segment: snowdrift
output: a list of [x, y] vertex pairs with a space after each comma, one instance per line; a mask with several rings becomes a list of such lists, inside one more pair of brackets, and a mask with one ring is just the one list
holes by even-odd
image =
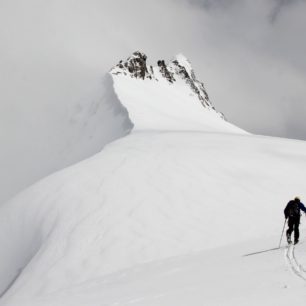
[[[113, 90], [113, 79], [107, 74], [85, 94], [72, 103], [65, 101], [61, 104], [47, 107], [39, 104], [38, 109], [28, 108], [21, 110], [22, 118], [11, 118], [0, 132], [1, 150], [0, 165], [1, 169], [0, 178], [1, 185], [0, 196], [0, 205], [14, 194], [47, 175], [93, 155], [98, 152], [108, 143], [129, 133], [133, 126], [129, 119], [127, 111], [118, 99]], [[17, 129], [19, 125], [23, 125], [23, 130]]]
[[141, 130], [176, 131], [194, 131], [217, 132], [247, 134], [247, 132], [231, 124], [224, 119], [222, 114], [216, 111], [209, 99], [203, 83], [198, 81], [190, 64], [186, 57], [181, 54], [177, 55], [167, 66], [163, 61], [159, 61], [159, 66], [154, 67], [147, 64], [145, 55], [139, 52], [135, 52], [125, 63], [121, 62], [110, 71], [114, 80], [114, 89], [119, 99], [128, 110], [130, 118], [134, 125], [134, 131]]
[[186, 132], [165, 132], [145, 133], [137, 132], [109, 145], [99, 154], [74, 166], [50, 176], [24, 192], [1, 208], [0, 241], [2, 246], [1, 259], [1, 291], [5, 290], [18, 277], [2, 299], [4, 305], [18, 305], [17, 301], [41, 297], [64, 288], [68, 289], [93, 280], [115, 271], [145, 262], [241, 242], [256, 238], [278, 235], [283, 221], [282, 212], [284, 201], [297, 194], [305, 198], [304, 185], [300, 178], [306, 167], [303, 152], [306, 148], [305, 142], [263, 137], [208, 133]]

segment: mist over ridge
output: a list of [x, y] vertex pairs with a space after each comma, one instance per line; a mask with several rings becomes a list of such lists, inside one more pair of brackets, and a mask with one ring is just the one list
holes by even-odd
[[[303, 38], [305, 1], [228, 1], [172, 0], [142, 1], [138, 0], [124, 1], [110, 1], [93, 0], [85, 2], [68, 0], [47, 2], [35, 0], [24, 1], [18, 0], [2, 0], [0, 14], [0, 71], [0, 141], [1, 145], [0, 162], [1, 168], [0, 181], [3, 187], [0, 196], [0, 202], [42, 177], [97, 152], [111, 139], [106, 117], [100, 127], [88, 129], [84, 113], [90, 112], [92, 104], [105, 105], [102, 82], [104, 75], [120, 59], [139, 49], [155, 60], [182, 52], [191, 60], [199, 78], [205, 82], [210, 98], [217, 109], [225, 113], [229, 121], [251, 132], [293, 138], [305, 139], [305, 80], [306, 70], [305, 61], [306, 47]], [[93, 137], [88, 146], [89, 133]]]

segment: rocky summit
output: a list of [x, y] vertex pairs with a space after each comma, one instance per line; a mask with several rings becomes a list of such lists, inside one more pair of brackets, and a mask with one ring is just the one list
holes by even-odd
[[143, 79], [147, 78], [151, 79], [153, 74], [152, 66], [151, 68], [150, 66], [151, 71], [149, 73], [147, 66], [146, 59], [147, 61], [147, 56], [143, 53], [136, 51], [125, 61], [120, 60], [120, 62], [113, 68], [111, 72], [114, 74], [121, 74], [128, 75], [135, 78]]
[[[192, 94], [197, 96], [200, 101], [205, 108], [215, 109], [209, 99], [207, 92], [203, 83], [197, 79], [193, 69], [189, 61], [184, 55], [180, 54], [176, 56], [168, 63], [163, 60], [158, 60], [156, 66], [148, 65], [147, 62], [147, 56], [143, 53], [139, 51], [136, 51], [124, 61], [120, 60], [118, 64], [111, 69], [110, 73], [114, 75], [119, 75], [128, 76], [132, 78], [143, 80], [149, 80], [157, 82], [163, 79], [167, 81], [170, 85], [180, 81], [182, 81], [190, 87]], [[225, 119], [222, 113], [219, 114]]]

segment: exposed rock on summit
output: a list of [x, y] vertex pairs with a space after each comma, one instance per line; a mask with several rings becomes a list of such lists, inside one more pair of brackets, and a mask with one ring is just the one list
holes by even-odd
[[182, 55], [178, 55], [177, 54], [176, 59], [172, 60], [168, 66], [169, 66], [169, 70], [175, 75], [179, 75], [190, 87], [194, 93], [196, 93], [198, 97], [202, 104], [206, 107], [213, 107], [210, 101], [209, 102], [209, 97], [202, 82], [198, 81], [192, 68], [188, 60]]
[[164, 60], [159, 60], [157, 63], [160, 70], [160, 72], [164, 78], [165, 78], [171, 83], [175, 82], [174, 73], [170, 72], [168, 69], [167, 65], [166, 65]]
[[[184, 55], [180, 54], [177, 56], [167, 64], [164, 60], [157, 60], [157, 66], [153, 67], [147, 65], [147, 56], [143, 53], [139, 51], [135, 51], [126, 61], [121, 60], [116, 66], [111, 69], [110, 73], [114, 75], [120, 75], [129, 76], [132, 78], [143, 80], [148, 79], [153, 82], [165, 80], [171, 85], [181, 80], [182, 80], [190, 87], [192, 96], [195, 94], [204, 107], [215, 110], [214, 106], [213, 106], [205, 89], [204, 84], [197, 79], [190, 63]], [[220, 117], [225, 119], [223, 114], [219, 113]]]
[[145, 54], [138, 51], [135, 51], [124, 63], [122, 60], [113, 68], [111, 72], [114, 74], [119, 74], [130, 75], [131, 77], [143, 79], [147, 78], [151, 79], [152, 77], [153, 71], [151, 66], [151, 74], [148, 70], [146, 62], [147, 58]]

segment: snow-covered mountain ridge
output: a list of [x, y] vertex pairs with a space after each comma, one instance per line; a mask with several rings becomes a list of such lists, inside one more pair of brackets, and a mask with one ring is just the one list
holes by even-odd
[[139, 130], [197, 130], [238, 133], [246, 133], [244, 131], [226, 121], [223, 114], [216, 111], [209, 98], [203, 83], [198, 80], [190, 63], [181, 53], [172, 60], [167, 65], [164, 60], [158, 60], [157, 66], [147, 65], [147, 57], [144, 53], [137, 51], [132, 54], [127, 60], [119, 62], [116, 66], [111, 69], [110, 73], [114, 81], [114, 88], [117, 95], [122, 104], [127, 108], [130, 118], [134, 125], [134, 129]]
[[[211, 107], [203, 104], [185, 79], [173, 74], [174, 81], [168, 80], [162, 63], [149, 76], [150, 70], [143, 70], [144, 66], [131, 58], [133, 70], [128, 73], [128, 66], [118, 67], [106, 76], [107, 98], [114, 111], [122, 120], [126, 136], [107, 145], [100, 153], [45, 178], [24, 191], [0, 208], [0, 306], [66, 306], [137, 305], [141, 306], [264, 305], [285, 305], [295, 297], [295, 305], [304, 305], [304, 298], [299, 300], [296, 294], [304, 290], [303, 286], [295, 286], [295, 291], [287, 291], [283, 300], [284, 286], [295, 284], [295, 275], [292, 280], [280, 253], [271, 254], [267, 257], [252, 258], [240, 256], [263, 247], [267, 248], [277, 243], [283, 222], [282, 209], [288, 199], [296, 195], [306, 198], [302, 176], [306, 171], [306, 142], [251, 135], [226, 121]], [[256, 291], [256, 304], [252, 303], [253, 296]], [[267, 292], [274, 294], [266, 299]], [[293, 252], [290, 261], [295, 260]]]
[[123, 74], [124, 75], [140, 79], [148, 79], [157, 81], [161, 80], [161, 77], [167, 80], [171, 84], [175, 83], [178, 79], [182, 79], [189, 85], [191, 90], [198, 96], [198, 98], [202, 103], [204, 107], [210, 108], [214, 108], [209, 100], [209, 97], [202, 82], [198, 81], [190, 63], [184, 55], [180, 54], [175, 57], [170, 63], [166, 65], [164, 60], [159, 60], [157, 63], [157, 67], [147, 66], [147, 57], [143, 52], [136, 51], [125, 61], [120, 61], [111, 71], [112, 74], [117, 75]]
[[[196, 132], [147, 132], [134, 133], [109, 145], [100, 153], [91, 158], [59, 172], [41, 181], [25, 191], [0, 209], [0, 243], [2, 247], [0, 258], [0, 290], [6, 293], [0, 301], [1, 306], [38, 305], [75, 306], [75, 294], [84, 296], [79, 306], [88, 305], [100, 306], [106, 292], [95, 286], [96, 282], [103, 283], [108, 274], [143, 263], [198, 252], [260, 239], [268, 246], [265, 239], [278, 243], [280, 231], [283, 223], [282, 210], [286, 200], [296, 193], [306, 199], [303, 180], [300, 175], [306, 171], [305, 142], [245, 135]], [[254, 249], [250, 243], [249, 247], [236, 252], [242, 254], [259, 249], [260, 243]], [[120, 304], [120, 292], [111, 300]], [[219, 259], [223, 262], [227, 257], [225, 252]], [[205, 283], [206, 288], [211, 288], [212, 284]], [[244, 282], [242, 271], [239, 280]], [[205, 291], [201, 290], [203, 297], [205, 301]], [[286, 277], [286, 270], [281, 274]], [[96, 288], [93, 293], [92, 284]], [[239, 264], [235, 269], [240, 270]]]

